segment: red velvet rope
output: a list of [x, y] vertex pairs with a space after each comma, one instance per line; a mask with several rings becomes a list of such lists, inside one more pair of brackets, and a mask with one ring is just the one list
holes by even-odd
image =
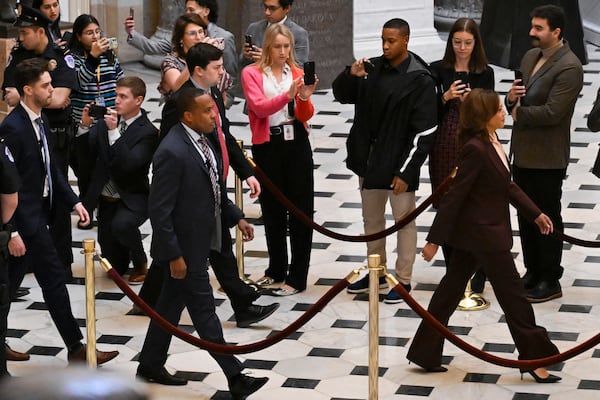
[[222, 354], [244, 354], [258, 351], [264, 349], [277, 343], [284, 339], [296, 331], [311, 319], [320, 311], [336, 296], [349, 285], [348, 280], [342, 279], [331, 288], [314, 304], [294, 322], [284, 329], [277, 333], [260, 341], [254, 343], [242, 345], [229, 345], [211, 342], [189, 334], [181, 330], [167, 321], [141, 299], [130, 287], [112, 267], [107, 272], [108, 275], [122, 291], [156, 323], [163, 329], [173, 335], [192, 345], [210, 352]]
[[[254, 169], [257, 177], [262, 184], [275, 196], [277, 200], [289, 210], [292, 214], [306, 225], [323, 234], [334, 239], [351, 242], [367, 242], [380, 239], [396, 232], [410, 222], [427, 209], [428, 206], [432, 204], [435, 199], [444, 194], [454, 178], [456, 170], [451, 174], [447, 176], [434, 193], [422, 202], [417, 208], [390, 227], [382, 231], [373, 234], [356, 236], [341, 234], [330, 230], [316, 223], [292, 203], [266, 175], [259, 166], [249, 159], [251, 165]], [[570, 236], [558, 231], [555, 231], [551, 234], [558, 239], [573, 244], [584, 247], [595, 248], [600, 248], [600, 241], [587, 241]]]
[[402, 219], [390, 227], [382, 231], [372, 234], [355, 236], [342, 234], [328, 229], [318, 224], [311, 219], [284, 195], [276, 185], [269, 179], [261, 168], [253, 162], [250, 163], [254, 167], [256, 176], [263, 185], [273, 194], [275, 198], [297, 218], [306, 225], [323, 234], [331, 238], [343, 241], [352, 242], [367, 242], [383, 238], [397, 231], [412, 221], [429, 207], [436, 198], [446, 192], [447, 188], [453, 180], [453, 175], [449, 175], [440, 185], [436, 191]]
[[443, 324], [436, 319], [415, 300], [404, 288], [401, 283], [392, 288], [397, 294], [403, 298], [410, 307], [424, 320], [448, 340], [455, 345], [466, 352], [482, 360], [498, 365], [506, 367], [520, 368], [523, 371], [530, 371], [542, 367], [558, 363], [576, 356], [596, 346], [600, 341], [600, 334], [597, 334], [586, 341], [564, 352], [548, 357], [532, 360], [516, 360], [499, 357], [485, 352], [462, 340], [452, 332]]

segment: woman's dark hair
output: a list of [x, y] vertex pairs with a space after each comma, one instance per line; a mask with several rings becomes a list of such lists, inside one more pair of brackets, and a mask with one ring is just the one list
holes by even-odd
[[76, 18], [73, 24], [73, 33], [68, 45], [69, 49], [74, 53], [80, 55], [86, 54], [86, 50], [80, 41], [78, 37], [81, 36], [85, 28], [92, 23], [100, 26], [98, 20], [93, 16], [89, 14], [82, 14]]
[[461, 146], [473, 137], [478, 137], [484, 141], [489, 141], [489, 133], [487, 130], [487, 124], [498, 111], [499, 103], [499, 96], [497, 92], [487, 89], [476, 88], [472, 90], [470, 94], [464, 100], [460, 108], [460, 113], [458, 133], [458, 141]]
[[188, 24], [194, 24], [202, 27], [204, 31], [206, 36], [208, 36], [207, 29], [207, 25], [202, 21], [201, 17], [194, 13], [187, 13], [177, 18], [174, 25], [172, 35], [172, 45], [174, 52], [176, 52], [178, 56], [185, 59], [186, 55], [183, 46], [183, 37], [184, 37], [186, 28]]
[[469, 64], [469, 71], [475, 73], [480, 73], [484, 72], [487, 66], [488, 62], [484, 49], [479, 28], [477, 24], [473, 19], [467, 18], [459, 18], [453, 25], [449, 33], [447, 41], [445, 53], [443, 59], [444, 64], [448, 67], [454, 68], [456, 59], [452, 41], [453, 41], [455, 32], [466, 32], [472, 34], [474, 38], [474, 45]]
[[[61, 19], [60, 12], [56, 20], [51, 23], [48, 28], [52, 34], [56, 36], [57, 37], [61, 37], [60, 22], [60, 17]], [[33, 0], [32, 4], [32, 8], [37, 9], [41, 11], [41, 8], [44, 0]], [[59, 3], [60, 4], [59, 0], [55, 0]]]

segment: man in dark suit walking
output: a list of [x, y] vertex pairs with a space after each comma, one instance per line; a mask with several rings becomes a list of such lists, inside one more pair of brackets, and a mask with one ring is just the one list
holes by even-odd
[[[217, 343], [224, 343], [221, 325], [215, 312], [215, 305], [207, 269], [210, 251], [221, 248], [221, 230], [224, 225], [228, 228], [238, 224], [244, 214], [226, 196], [225, 186], [220, 179], [223, 164], [218, 152], [205, 137], [215, 131], [215, 114], [210, 94], [195, 88], [188, 88], [179, 94], [177, 102], [181, 123], [175, 125], [156, 151], [153, 161], [153, 176], [149, 200], [149, 211], [153, 232], [151, 252], [154, 258], [169, 265], [165, 272], [166, 277], [156, 308], [157, 312], [173, 325], [177, 325], [183, 308], [187, 307], [197, 333], [201, 338]], [[164, 367], [171, 336], [152, 321], [139, 358], [138, 376], [148, 381], [169, 385], [185, 385], [187, 381], [169, 374]], [[264, 385], [269, 378], [255, 378], [242, 374], [243, 366], [234, 356], [211, 353], [227, 377], [233, 399], [244, 399]], [[240, 225], [246, 240], [253, 239], [253, 228], [249, 225]]]
[[[72, 190], [54, 162], [45, 136], [49, 126], [47, 118], [42, 114], [42, 108], [51, 103], [53, 90], [47, 64], [44, 60], [33, 58], [21, 62], [16, 68], [15, 81], [21, 100], [14, 110], [9, 114], [0, 126], [0, 131], [13, 155], [22, 183], [19, 193], [19, 204], [10, 223], [13, 231], [9, 246], [10, 293], [14, 294], [26, 271], [26, 267], [30, 267], [41, 287], [44, 300], [54, 323], [68, 349], [68, 361], [84, 361], [86, 357], [85, 346], [81, 344], [82, 334], [71, 310], [69, 295], [66, 287], [64, 271], [48, 229], [48, 224], [53, 208], [59, 205], [65, 205], [77, 213], [83, 225], [87, 225], [90, 221], [88, 213]], [[118, 351], [104, 352], [97, 351], [98, 364], [105, 363], [118, 355]]]
[[[176, 104], [178, 95], [187, 88], [198, 88], [210, 92], [213, 99], [217, 128], [208, 138], [223, 157], [224, 166], [222, 179], [224, 186], [229, 162], [241, 179], [246, 181], [251, 190], [251, 197], [256, 197], [260, 192], [260, 185], [254, 176], [254, 172], [246, 160], [235, 139], [229, 131], [229, 122], [225, 115], [225, 109], [220, 91], [215, 86], [223, 73], [222, 51], [207, 43], [198, 43], [189, 50], [186, 56], [187, 65], [190, 72], [190, 79], [176, 92], [172, 95], [163, 108], [161, 127], [161, 137], [164, 138], [172, 127], [178, 123], [177, 108]], [[259, 297], [258, 292], [241, 280], [238, 275], [236, 259], [232, 251], [230, 231], [225, 225], [221, 230], [221, 249], [210, 251], [210, 263], [220, 284], [231, 301], [238, 327], [247, 327], [268, 317], [278, 308], [279, 304], [275, 303], [267, 306], [259, 306], [251, 303]], [[162, 275], [158, 272], [160, 267], [154, 262], [140, 292], [140, 297], [149, 304], [154, 304], [159, 293], [162, 282]]]
[[141, 284], [147, 275], [147, 259], [142, 243], [142, 238], [139, 228], [147, 218], [149, 185], [148, 172], [158, 140], [158, 131], [141, 108], [146, 92], [145, 83], [138, 77], [131, 76], [117, 80], [115, 109], [108, 112], [89, 132], [89, 141], [91, 156], [95, 161], [90, 184], [83, 202], [87, 209], [95, 209], [98, 205], [98, 239], [104, 257], [110, 260], [114, 268], [122, 275], [127, 272], [130, 260], [134, 266], [128, 280], [132, 284]]

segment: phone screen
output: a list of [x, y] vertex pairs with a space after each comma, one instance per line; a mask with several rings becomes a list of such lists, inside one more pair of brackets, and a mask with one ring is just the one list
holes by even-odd
[[315, 82], [315, 62], [313, 61], [309, 61], [304, 63], [303, 68], [304, 66], [304, 84], [307, 85], [313, 85]]
[[521, 80], [523, 79], [523, 75], [521, 71], [519, 70], [515, 70], [514, 72], [514, 76], [515, 80], [521, 79]]
[[134, 8], [132, 7], [130, 7], [129, 14], [130, 19], [134, 19]]

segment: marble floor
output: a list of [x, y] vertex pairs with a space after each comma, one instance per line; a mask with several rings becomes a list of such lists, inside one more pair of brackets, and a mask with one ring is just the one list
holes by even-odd
[[[560, 383], [549, 385], [536, 384], [530, 377], [521, 378], [517, 370], [491, 365], [466, 354], [451, 344], [445, 344], [444, 361], [450, 371], [442, 374], [425, 374], [405, 360], [405, 355], [420, 319], [405, 304], [389, 305], [380, 303], [380, 346], [379, 399], [419, 398], [471, 400], [485, 398], [499, 400], [598, 399], [600, 392], [600, 346], [552, 368], [563, 379]], [[368, 304], [363, 297], [342, 293], [298, 332], [272, 347], [240, 357], [251, 374], [271, 378], [265, 387], [250, 398], [259, 400], [288, 399], [334, 400], [366, 399], [368, 395]], [[331, 91], [322, 91], [313, 96], [317, 115], [311, 120], [315, 170], [315, 220], [326, 227], [348, 234], [360, 234], [362, 229], [357, 178], [345, 168], [345, 140], [353, 119], [353, 107], [334, 102]], [[598, 333], [600, 325], [600, 251], [564, 244], [563, 298], [534, 306], [538, 324], [545, 326], [562, 352]], [[241, 344], [258, 341], [286, 327], [327, 291], [332, 284], [366, 262], [364, 244], [339, 242], [315, 232], [308, 289], [303, 293], [279, 300], [282, 306], [273, 316], [248, 329], [236, 328], [230, 304], [214, 282], [218, 309], [227, 342]], [[600, 83], [600, 53], [590, 46], [590, 62], [585, 68], [585, 85], [578, 101], [573, 122], [571, 161], [564, 187], [563, 204], [566, 233], [576, 237], [591, 240], [600, 239], [600, 183], [590, 172], [597, 151], [598, 135], [587, 130], [585, 121]], [[40, 374], [50, 369], [66, 367], [66, 352], [45, 308], [39, 287], [33, 276], [27, 276], [24, 284], [32, 293], [13, 304], [9, 318], [9, 343], [14, 348], [31, 354], [30, 362], [9, 362], [10, 373], [17, 376]], [[119, 349], [120, 355], [100, 369], [135, 379], [136, 360], [148, 325], [147, 317], [125, 315], [132, 303], [98, 267], [96, 271], [97, 346], [101, 349]], [[208, 354], [174, 338], [166, 368], [190, 379], [190, 383], [184, 387], [147, 386], [153, 399], [229, 399], [225, 377]], [[502, 357], [516, 358], [517, 354], [491, 287], [487, 284], [484, 294], [492, 306], [484, 311], [456, 312], [450, 322], [451, 329], [468, 343]], [[256, 239], [245, 245], [245, 272], [254, 279], [262, 276], [267, 257], [259, 205], [244, 194], [244, 208], [248, 217], [255, 223]], [[417, 257], [414, 267], [412, 295], [425, 307], [445, 270], [441, 254], [430, 264]], [[125, 65], [127, 73], [143, 76], [150, 90], [145, 105], [153, 121], [159, 123], [160, 116], [156, 87], [158, 75], [137, 64]], [[74, 311], [85, 335], [85, 289], [82, 281], [68, 286]], [[228, 111], [234, 135], [248, 143], [251, 135], [239, 102]], [[96, 230], [84, 231], [74, 229], [75, 276], [84, 276], [81, 239], [96, 237]], [[434, 213], [430, 209], [418, 217], [418, 246], [422, 246]], [[496, 68], [497, 91], [505, 92], [511, 84], [512, 72]], [[427, 166], [423, 166], [419, 197], [420, 201], [430, 194]], [[519, 271], [523, 270], [519, 238], [515, 236], [514, 255]], [[147, 222], [143, 227], [145, 246], [149, 249], [151, 230]], [[193, 333], [190, 317], [186, 313], [181, 321], [182, 328]], [[510, 138], [510, 125], [499, 133], [506, 147]], [[393, 259], [393, 239], [388, 239], [389, 257]], [[275, 299], [263, 296], [257, 303], [268, 304]], [[391, 212], [386, 217], [392, 225]]]

